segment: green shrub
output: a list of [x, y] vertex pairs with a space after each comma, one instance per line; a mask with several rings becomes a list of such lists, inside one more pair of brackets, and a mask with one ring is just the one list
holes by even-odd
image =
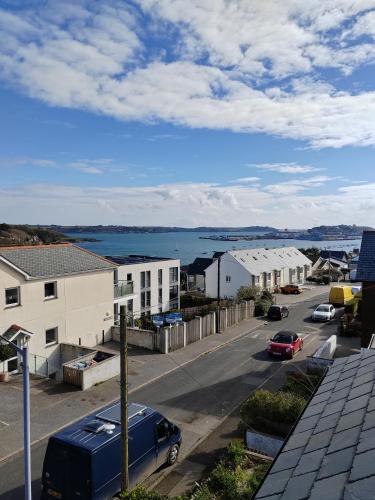
[[243, 443], [240, 441], [234, 441], [229, 444], [226, 452], [225, 461], [230, 464], [231, 464], [235, 467], [239, 466], [244, 463], [247, 456], [246, 450]]
[[240, 287], [240, 288], [237, 293], [236, 297], [236, 301], [239, 302], [246, 300], [256, 300], [260, 295], [260, 288], [255, 286], [253, 287]]
[[285, 437], [300, 415], [306, 405], [306, 401], [300, 396], [286, 392], [278, 392], [274, 393], [264, 390], [259, 390], [252, 393], [248, 400], [241, 406], [241, 417], [247, 428], [266, 433]]
[[14, 348], [7, 344], [0, 344], [0, 362], [4, 361], [16, 355], [16, 352]]
[[123, 500], [183, 500], [183, 497], [169, 497], [166, 495], [162, 495], [154, 491], [147, 491], [144, 487], [140, 486], [136, 486], [134, 489], [129, 492], [120, 493], [119, 497]]
[[256, 317], [263, 316], [267, 314], [269, 309], [273, 303], [273, 302], [267, 299], [259, 299], [255, 302], [254, 311], [254, 316]]
[[308, 401], [311, 397], [320, 381], [321, 377], [318, 375], [308, 375], [306, 374], [293, 372], [288, 374], [285, 382], [282, 388], [282, 391], [292, 393], [301, 397]]
[[265, 291], [262, 291], [261, 300], [267, 300], [273, 303], [273, 296], [271, 292], [267, 290], [263, 290]]

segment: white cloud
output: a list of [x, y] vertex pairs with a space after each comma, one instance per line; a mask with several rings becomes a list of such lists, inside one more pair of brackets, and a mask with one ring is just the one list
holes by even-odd
[[[300, 2], [272, 0], [253, 2], [246, 0], [223, 1], [191, 0], [187, 9], [186, 0], [139, 0], [133, 5], [114, 0], [106, 2], [46, 2], [41, 6], [19, 8], [14, 14], [0, 10], [1, 35], [0, 44], [1, 78], [31, 96], [53, 105], [82, 109], [124, 120], [163, 121], [195, 128], [227, 129], [249, 133], [259, 132], [308, 141], [313, 148], [375, 145], [373, 121], [375, 110], [375, 92], [337, 88], [320, 72], [320, 68], [336, 68], [346, 74], [375, 60], [374, 46], [365, 39], [373, 34], [373, 18], [374, 0], [336, 0]], [[150, 35], [159, 42], [148, 46]]]
[[261, 179], [258, 177], [243, 177], [241, 178], [235, 179], [235, 180], [231, 182], [236, 183], [247, 184], [249, 183], [253, 184], [258, 182]]
[[281, 173], [292, 174], [303, 174], [317, 171], [321, 170], [321, 169], [307, 165], [299, 165], [294, 162], [292, 163], [273, 163], [251, 164], [247, 164], [248, 167], [252, 167], [260, 169], [265, 170]]
[[[176, 183], [141, 187], [116, 186], [112, 187], [81, 187], [48, 185], [19, 185], [0, 189], [0, 211], [4, 219], [15, 222], [71, 224], [108, 224], [179, 225], [189, 227], [201, 225], [234, 226], [257, 224], [281, 227], [308, 227], [324, 222], [328, 224], [336, 224], [345, 222], [375, 226], [374, 208], [375, 184], [345, 186], [340, 188], [336, 194], [322, 195], [318, 188], [309, 194], [288, 191], [275, 193], [244, 185], [220, 186], [210, 183]], [[329, 180], [313, 178], [304, 180], [315, 188]]]
[[307, 179], [302, 180], [300, 179], [293, 180], [276, 184], [268, 185], [263, 188], [270, 193], [285, 195], [297, 193], [304, 190], [309, 189], [320, 187], [330, 181], [338, 179], [338, 177], [318, 176], [314, 176], [314, 177]]

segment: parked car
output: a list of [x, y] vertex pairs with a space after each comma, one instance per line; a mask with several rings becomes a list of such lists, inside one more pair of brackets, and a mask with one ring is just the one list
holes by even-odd
[[[121, 465], [122, 461], [121, 432], [121, 412], [120, 401], [90, 415], [58, 432], [49, 439], [43, 466], [41, 500], [54, 499], [71, 500], [75, 499], [102, 500], [113, 497], [121, 488]], [[146, 406], [129, 402], [128, 410], [129, 460], [129, 474], [130, 486], [134, 486], [162, 465], [175, 463], [182, 440], [180, 429], [158, 412]]]
[[302, 293], [303, 290], [302, 289], [299, 285], [293, 284], [289, 284], [280, 288], [281, 292], [285, 294], [298, 294]]
[[296, 353], [303, 348], [303, 339], [293, 332], [288, 330], [277, 332], [277, 334], [271, 340], [269, 345], [267, 349], [268, 354], [272, 356], [282, 357], [293, 358]]
[[289, 311], [288, 307], [279, 305], [273, 305], [269, 308], [268, 313], [268, 319], [273, 320], [280, 320], [285, 317], [289, 317]]
[[335, 313], [336, 313], [334, 306], [331, 304], [320, 304], [314, 311], [312, 314], [311, 319], [314, 321], [329, 321], [335, 317]]

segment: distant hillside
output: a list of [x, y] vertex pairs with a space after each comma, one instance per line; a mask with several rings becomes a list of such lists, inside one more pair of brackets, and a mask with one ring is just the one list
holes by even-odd
[[316, 227], [307, 230], [312, 235], [325, 235], [341, 237], [362, 237], [363, 231], [368, 230], [373, 230], [373, 228], [368, 226], [347, 225], [343, 225], [329, 226], [324, 225]]
[[34, 245], [49, 244], [54, 244], [58, 243], [82, 241], [82, 239], [76, 239], [70, 238], [59, 232], [51, 229], [26, 225], [11, 225], [3, 223], [0, 226], [0, 246]]
[[54, 225], [50, 226], [42, 226], [52, 230], [60, 231], [64, 233], [156, 233], [179, 232], [248, 232], [273, 232], [277, 230], [273, 227], [265, 226], [235, 227], [198, 227], [192, 228], [160, 226], [125, 226], [111, 225], [105, 226], [101, 225], [93, 226], [61, 226]]

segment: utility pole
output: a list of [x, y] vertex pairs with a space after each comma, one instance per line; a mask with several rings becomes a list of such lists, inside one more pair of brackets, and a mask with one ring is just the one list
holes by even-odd
[[128, 453], [128, 355], [127, 332], [127, 327], [126, 323], [127, 319], [126, 310], [126, 306], [122, 305], [120, 308], [120, 370], [121, 396], [121, 435], [122, 453], [121, 476], [121, 488], [123, 492], [127, 492], [129, 490]]
[[329, 281], [331, 284], [331, 252], [329, 249]]
[[20, 347], [13, 342], [0, 335], [0, 339], [11, 345], [22, 357], [23, 387], [23, 405], [24, 441], [24, 479], [25, 483], [24, 488], [24, 496], [25, 500], [32, 500], [31, 477], [31, 455], [30, 432], [30, 395], [29, 372], [28, 347], [24, 346]]
[[217, 260], [218, 269], [217, 276], [218, 276], [217, 283], [217, 333], [220, 333], [220, 273], [221, 259], [221, 255], [220, 255]]

